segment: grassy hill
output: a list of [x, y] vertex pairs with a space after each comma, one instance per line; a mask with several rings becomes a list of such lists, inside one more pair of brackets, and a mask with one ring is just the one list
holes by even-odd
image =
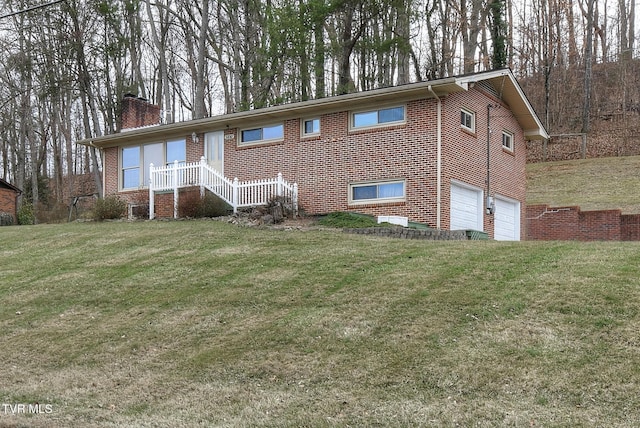
[[640, 213], [640, 156], [600, 158], [591, 159], [527, 164], [527, 204], [548, 204], [552, 206], [569, 206], [578, 205], [584, 210], [621, 209], [623, 213], [634, 214]]
[[[640, 251], [634, 243], [521, 242], [505, 243], [487, 241], [427, 242], [352, 236], [329, 230], [258, 230], [211, 221], [93, 223], [0, 228], [0, 327], [2, 342], [0, 349], [0, 427], [152, 427], [259, 426], [272, 427], [333, 426], [632, 426], [638, 422], [640, 371]], [[43, 413], [35, 415], [12, 411], [38, 402]]]

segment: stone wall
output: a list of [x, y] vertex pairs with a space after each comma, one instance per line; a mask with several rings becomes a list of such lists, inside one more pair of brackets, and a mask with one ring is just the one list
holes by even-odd
[[408, 229], [400, 227], [395, 228], [383, 227], [372, 227], [370, 228], [347, 228], [343, 230], [346, 234], [347, 233], [376, 236], [393, 238], [410, 239], [435, 240], [468, 240], [466, 231], [462, 230], [453, 231], [430, 229], [423, 230], [419, 229]]

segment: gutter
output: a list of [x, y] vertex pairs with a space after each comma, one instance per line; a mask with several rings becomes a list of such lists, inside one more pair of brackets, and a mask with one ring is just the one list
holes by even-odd
[[492, 133], [490, 123], [490, 116], [492, 108], [499, 108], [499, 105], [495, 106], [491, 104], [487, 104], [487, 132], [486, 153], [486, 189], [487, 191], [485, 205], [485, 211], [487, 215], [493, 215], [495, 211], [495, 203], [493, 198], [490, 193], [491, 189], [490, 187], [491, 173], [491, 158], [490, 153], [491, 145], [490, 147]]
[[133, 128], [127, 131], [78, 141], [77, 144], [86, 145], [92, 145], [99, 148], [104, 148], [128, 144], [129, 142], [144, 139], [150, 141], [156, 138], [167, 138], [171, 136], [185, 135], [194, 132], [202, 132], [213, 129], [235, 128], [247, 123], [259, 124], [288, 119], [310, 114], [320, 114], [357, 109], [383, 102], [402, 102], [423, 97], [424, 89], [431, 87], [438, 87], [447, 93], [466, 91], [466, 85], [455, 78], [444, 78], [432, 82], [428, 85], [424, 82], [410, 84], [305, 101], [278, 105], [264, 108], [225, 114], [170, 124], [156, 125], [138, 128]]
[[436, 176], [437, 174], [436, 183], [436, 228], [441, 230], [441, 217], [442, 195], [442, 158], [442, 116], [442, 101], [433, 90], [430, 84], [427, 89], [437, 100], [437, 159]]

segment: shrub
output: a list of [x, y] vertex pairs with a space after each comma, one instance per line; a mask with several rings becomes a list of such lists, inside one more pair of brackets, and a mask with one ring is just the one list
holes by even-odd
[[179, 216], [189, 218], [216, 217], [227, 215], [231, 208], [226, 202], [211, 192], [206, 192], [204, 197], [202, 199], [198, 192], [191, 191], [180, 196], [179, 205]]
[[33, 205], [30, 203], [22, 203], [17, 215], [18, 217], [18, 224], [23, 225], [31, 225], [35, 224], [35, 213]]
[[119, 219], [126, 215], [127, 207], [127, 203], [115, 195], [111, 195], [97, 201], [94, 212], [94, 220], [101, 221], [109, 219]]
[[233, 208], [222, 199], [213, 193], [207, 192], [200, 202], [199, 209], [197, 212], [197, 217], [217, 217], [227, 215]]
[[0, 212], [0, 226], [4, 226], [13, 225], [14, 223], [14, 219], [12, 215], [8, 213], [4, 212]]
[[326, 226], [340, 228], [353, 228], [376, 227], [380, 226], [374, 218], [366, 215], [346, 212], [335, 212], [327, 215], [319, 220], [319, 224]]

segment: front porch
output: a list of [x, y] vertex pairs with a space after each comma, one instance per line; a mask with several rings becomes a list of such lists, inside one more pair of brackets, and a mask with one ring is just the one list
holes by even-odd
[[149, 202], [149, 218], [153, 219], [155, 215], [155, 197], [157, 192], [173, 191], [173, 217], [178, 218], [179, 194], [179, 189], [190, 187], [199, 187], [201, 196], [208, 190], [229, 204], [233, 209], [235, 214], [239, 208], [267, 205], [274, 197], [283, 197], [290, 200], [296, 215], [298, 210], [298, 189], [296, 183], [291, 184], [284, 179], [280, 172], [274, 179], [268, 179], [248, 181], [230, 180], [208, 165], [206, 160], [203, 156], [199, 162], [185, 163], [175, 162], [169, 165], [156, 167], [152, 164], [150, 165]]

